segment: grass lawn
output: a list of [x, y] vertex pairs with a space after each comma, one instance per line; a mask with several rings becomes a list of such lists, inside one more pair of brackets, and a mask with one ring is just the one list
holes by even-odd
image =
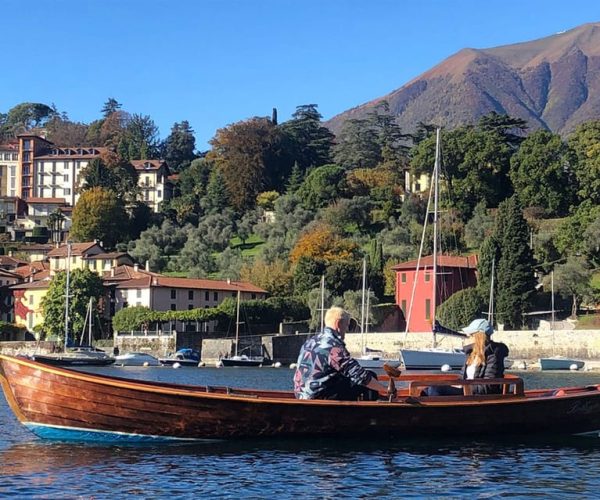
[[230, 241], [230, 247], [234, 249], [238, 248], [242, 250], [242, 256], [247, 257], [252, 257], [256, 256], [259, 252], [261, 247], [265, 242], [259, 236], [252, 234], [243, 244], [239, 237], [233, 237]]
[[579, 330], [600, 329], [600, 314], [587, 314], [583, 315], [578, 315], [576, 329]]

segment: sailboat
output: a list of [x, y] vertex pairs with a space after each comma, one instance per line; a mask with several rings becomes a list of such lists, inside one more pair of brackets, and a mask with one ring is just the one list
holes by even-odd
[[[540, 367], [541, 371], [556, 370], [578, 370], [583, 368], [585, 363], [583, 361], [562, 356], [557, 356], [553, 356], [539, 359]], [[553, 350], [554, 348], [554, 337], [555, 315], [554, 292], [554, 288], [553, 271], [551, 271], [551, 323]]]
[[[366, 334], [368, 333], [369, 315], [369, 304], [370, 290], [367, 290], [366, 285], [366, 259], [363, 259], [362, 284], [361, 315], [361, 322], [360, 326], [362, 353], [360, 357], [356, 358], [358, 362], [363, 368], [378, 369], [383, 369], [383, 365], [387, 363], [388, 364], [395, 365], [399, 363], [399, 359], [384, 359], [381, 355], [381, 351], [373, 351], [366, 346]], [[366, 310], [365, 307], [365, 301], [366, 303]]]
[[92, 329], [93, 307], [93, 298], [90, 299], [86, 313], [81, 339], [82, 341], [87, 323], [89, 326], [89, 346], [81, 346], [69, 347], [69, 310], [70, 288], [70, 276], [71, 244], [67, 243], [67, 263], [66, 276], [65, 299], [65, 333], [64, 349], [62, 353], [42, 355], [37, 354], [33, 356], [34, 360], [42, 363], [60, 366], [105, 366], [114, 363], [115, 359], [107, 354], [103, 351], [92, 347]]
[[[408, 349], [400, 349], [400, 356], [406, 370], [440, 370], [445, 364], [454, 370], [462, 369], [465, 359], [465, 355], [462, 349], [455, 348], [451, 349], [437, 347], [437, 337], [434, 329], [432, 348]], [[438, 257], [438, 194], [440, 161], [440, 128], [436, 132], [436, 147], [432, 189], [430, 189], [430, 202], [431, 200], [431, 191], [433, 191], [434, 206], [433, 211], [433, 255], [432, 284], [432, 325], [435, 325], [435, 315], [437, 295]], [[414, 299], [414, 294], [416, 286], [416, 278], [415, 278], [405, 334], [405, 338], [408, 330]], [[417, 274], [422, 255], [424, 243], [426, 226], [425, 222], [422, 235], [421, 246], [417, 263]], [[448, 333], [444, 332], [444, 335], [452, 335]]]
[[240, 309], [241, 293], [238, 289], [236, 312], [236, 325], [235, 348], [235, 352], [234, 356], [221, 358], [220, 361], [223, 367], [256, 367], [261, 366], [264, 362], [264, 356], [249, 356], [242, 353], [243, 351], [239, 351], [239, 336], [240, 316]]

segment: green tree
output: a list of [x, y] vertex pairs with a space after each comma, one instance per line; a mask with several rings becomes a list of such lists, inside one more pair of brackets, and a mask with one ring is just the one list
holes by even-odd
[[[81, 334], [85, 324], [85, 319], [90, 299], [93, 298], [96, 308], [103, 293], [102, 279], [98, 274], [86, 269], [78, 269], [70, 272], [69, 295], [69, 326], [68, 330], [69, 342], [75, 343], [77, 339], [81, 340]], [[57, 337], [64, 340], [66, 303], [65, 299], [66, 289], [66, 272], [57, 272], [52, 279], [47, 293], [42, 300], [42, 309], [44, 317], [43, 330], [47, 336]]]
[[344, 169], [336, 165], [325, 165], [312, 170], [305, 179], [298, 191], [298, 195], [306, 208], [313, 210], [323, 207], [333, 202], [342, 197], [346, 186]]
[[554, 242], [558, 251], [562, 256], [575, 255], [585, 253], [587, 244], [586, 240], [583, 236], [586, 232], [588, 228], [600, 215], [600, 205], [594, 203], [590, 200], [586, 200], [579, 205], [573, 214], [561, 223], [554, 237]]
[[527, 310], [535, 290], [534, 263], [532, 251], [529, 247], [529, 228], [524, 218], [516, 197], [513, 196], [499, 205], [493, 236], [498, 246], [497, 250], [499, 257], [496, 266], [497, 285], [496, 304], [497, 318], [499, 323], [503, 323], [507, 329], [521, 327], [523, 323], [523, 315]]
[[216, 213], [220, 213], [227, 208], [231, 206], [229, 192], [225, 183], [225, 177], [222, 171], [218, 168], [211, 171], [206, 189], [206, 195], [201, 199], [200, 204], [203, 209], [207, 214]]
[[114, 192], [97, 187], [83, 192], [73, 210], [72, 223], [70, 234], [75, 241], [90, 241], [96, 239], [100, 240], [108, 248], [112, 248], [120, 241], [127, 227], [123, 222], [129, 220], [123, 205]]
[[186, 241], [188, 228], [180, 228], [167, 219], [163, 221], [161, 226], [152, 226], [140, 234], [140, 238], [129, 243], [128, 250], [131, 255], [139, 262], [144, 262], [148, 261], [151, 268], [154, 272], [159, 272], [167, 268], [169, 261], [178, 254], [183, 247]]
[[300, 167], [301, 171], [305, 171], [311, 168], [330, 163], [332, 158], [332, 149], [335, 137], [328, 128], [323, 126], [321, 121], [322, 115], [317, 111], [318, 106], [316, 104], [298, 105], [290, 120], [281, 125], [282, 131], [290, 137], [291, 141], [292, 154], [296, 164]]
[[82, 169], [79, 175], [83, 182], [81, 189], [82, 192], [95, 188], [100, 188], [114, 192], [118, 198], [126, 204], [134, 203], [140, 192], [138, 185], [138, 174], [132, 164], [116, 154], [112, 152], [106, 152], [100, 158], [96, 158], [90, 161], [87, 166]]
[[145, 159], [153, 159], [158, 157], [159, 149], [159, 133], [158, 128], [149, 115], [132, 114], [128, 122], [124, 134], [121, 138], [122, 143], [120, 144], [121, 151], [127, 150], [127, 158], [130, 160]]
[[10, 109], [5, 116], [0, 132], [0, 139], [5, 139], [15, 137], [21, 133], [36, 127], [42, 127], [51, 119], [59, 114], [54, 106], [49, 106], [42, 103], [35, 103], [25, 102], [17, 105]]
[[569, 136], [568, 143], [574, 154], [576, 159], [574, 166], [575, 173], [579, 186], [578, 196], [583, 200], [589, 200], [592, 204], [600, 205], [600, 120], [597, 120], [584, 123], [577, 127], [574, 133]]
[[195, 140], [194, 133], [188, 121], [173, 124], [170, 135], [166, 139], [163, 146], [164, 155], [163, 156], [171, 170], [175, 172], [180, 172], [190, 166], [191, 162], [196, 158], [195, 149]]
[[452, 329], [458, 330], [465, 325], [470, 323], [475, 318], [481, 316], [481, 312], [484, 307], [484, 301], [480, 289], [476, 288], [466, 288], [455, 293], [451, 296], [438, 307], [436, 311], [436, 317], [440, 323]]
[[347, 120], [342, 127], [335, 150], [335, 162], [348, 169], [361, 168], [373, 168], [379, 165], [391, 165], [397, 167], [405, 164], [407, 149], [404, 143], [410, 137], [402, 134], [394, 116], [390, 114], [389, 106], [386, 101], [382, 101], [364, 118]]
[[258, 193], [267, 190], [282, 190], [289, 173], [289, 168], [281, 160], [283, 138], [280, 130], [268, 118], [254, 118], [249, 120], [239, 122], [218, 130], [215, 136], [210, 142], [212, 149], [207, 155], [210, 160], [214, 161], [222, 176], [232, 204], [237, 210], [243, 211], [254, 207]]
[[591, 287], [590, 283], [591, 273], [585, 261], [582, 257], [572, 256], [564, 264], [556, 265], [554, 273], [554, 283], [555, 289], [562, 297], [572, 297], [572, 306], [571, 317], [577, 318], [578, 304], [583, 298], [591, 294]]
[[529, 135], [522, 143], [518, 151], [512, 156], [510, 175], [515, 191], [523, 207], [542, 207], [549, 216], [561, 216], [566, 214], [574, 199], [574, 179], [570, 170], [568, 149], [559, 135], [543, 130], [539, 130]]
[[[512, 187], [508, 175], [510, 167], [510, 158], [514, 151], [512, 147], [498, 131], [482, 131], [468, 125], [449, 132], [442, 131], [442, 176], [449, 193], [448, 199], [451, 205], [458, 209], [465, 219], [470, 218], [474, 208], [480, 201], [485, 201], [488, 207], [493, 208], [512, 194]], [[435, 136], [424, 140], [411, 150], [411, 167], [414, 173], [432, 173], [435, 154]]]
[[115, 99], [111, 97], [104, 103], [104, 104], [101, 110], [101, 114], [102, 113], [104, 118], [106, 118], [112, 114], [120, 109], [121, 109], [122, 105]]
[[481, 202], [476, 205], [471, 218], [465, 226], [465, 241], [468, 247], [473, 248], [479, 247], [484, 240], [492, 231], [494, 223], [494, 218], [487, 209], [484, 202]]

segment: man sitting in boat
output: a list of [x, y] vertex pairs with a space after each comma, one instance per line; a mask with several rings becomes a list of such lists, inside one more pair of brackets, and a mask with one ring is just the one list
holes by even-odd
[[380, 394], [388, 396], [388, 388], [378, 382], [376, 376], [373, 372], [365, 370], [349, 353], [344, 342], [344, 338], [350, 324], [350, 314], [340, 307], [333, 307], [326, 311], [324, 321], [325, 327], [323, 331], [308, 339], [301, 349], [294, 378], [294, 390], [297, 399], [322, 399], [355, 401], [361, 398], [365, 400], [376, 400]]
[[[461, 331], [470, 337], [471, 343], [464, 347], [466, 358], [462, 374], [465, 380], [504, 378], [504, 359], [509, 355], [509, 348], [503, 343], [494, 342], [490, 338], [494, 331], [489, 322], [484, 319], [476, 319]], [[439, 395], [452, 395], [463, 394], [463, 388], [450, 386], [432, 386], [427, 389], [426, 394], [430, 396]], [[472, 387], [472, 394], [502, 394], [502, 385], [476, 385]], [[436, 323], [434, 331], [445, 331], [450, 330]]]

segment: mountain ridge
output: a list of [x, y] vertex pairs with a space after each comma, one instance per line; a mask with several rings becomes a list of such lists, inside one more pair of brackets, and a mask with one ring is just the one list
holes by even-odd
[[325, 124], [338, 134], [345, 120], [362, 117], [384, 100], [389, 103], [391, 113], [397, 116], [397, 120], [403, 131], [412, 132], [419, 122], [436, 124], [451, 128], [475, 122], [482, 116], [492, 111], [525, 119], [531, 129], [544, 128], [566, 136], [577, 124], [600, 116], [600, 22], [585, 24], [566, 31], [535, 40], [483, 49], [464, 48], [392, 92], [350, 109], [333, 117]]

